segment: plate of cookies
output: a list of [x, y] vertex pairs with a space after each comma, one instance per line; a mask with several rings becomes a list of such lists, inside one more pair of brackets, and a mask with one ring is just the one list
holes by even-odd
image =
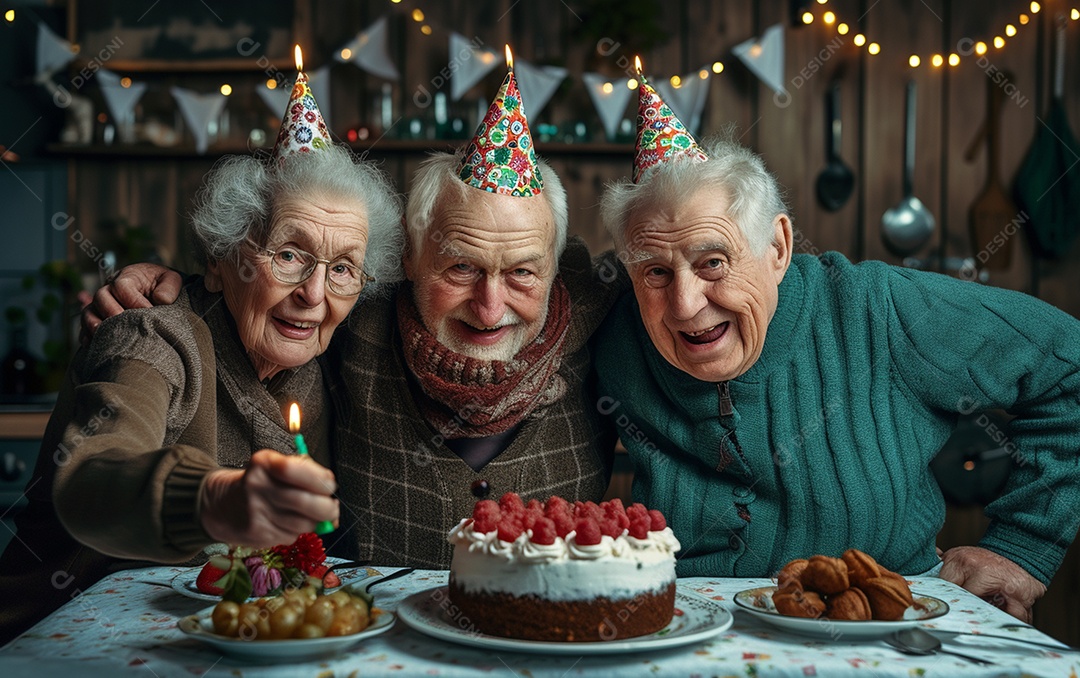
[[791, 561], [779, 573], [776, 586], [760, 587], [739, 592], [734, 599], [736, 604], [769, 624], [785, 630], [841, 642], [885, 637], [901, 629], [916, 626], [925, 621], [941, 617], [949, 612], [949, 604], [937, 598], [913, 593], [904, 577], [881, 566], [870, 555], [850, 548], [840, 558], [818, 555]]

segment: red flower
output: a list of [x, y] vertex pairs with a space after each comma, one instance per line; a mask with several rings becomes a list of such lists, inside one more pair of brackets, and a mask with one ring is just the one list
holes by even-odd
[[305, 573], [310, 573], [324, 563], [326, 557], [324, 547], [320, 537], [313, 533], [306, 533], [300, 535], [292, 545], [281, 545], [273, 547], [272, 551], [282, 557], [284, 567], [294, 567]]

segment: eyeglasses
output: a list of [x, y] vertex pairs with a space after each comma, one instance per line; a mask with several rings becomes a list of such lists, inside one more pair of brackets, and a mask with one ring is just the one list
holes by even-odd
[[309, 253], [294, 247], [284, 247], [274, 250], [263, 247], [256, 248], [270, 255], [271, 270], [275, 278], [287, 284], [300, 284], [310, 278], [319, 263], [326, 264], [326, 281], [329, 288], [335, 293], [342, 296], [354, 296], [359, 294], [367, 283], [374, 282], [375, 278], [344, 259], [330, 260], [320, 259]]

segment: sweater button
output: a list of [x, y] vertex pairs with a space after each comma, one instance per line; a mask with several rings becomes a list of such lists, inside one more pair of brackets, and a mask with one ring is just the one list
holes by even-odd
[[733, 494], [736, 498], [736, 503], [744, 505], [752, 503], [756, 498], [756, 493], [748, 487], [744, 486], [737, 486], [732, 489]]

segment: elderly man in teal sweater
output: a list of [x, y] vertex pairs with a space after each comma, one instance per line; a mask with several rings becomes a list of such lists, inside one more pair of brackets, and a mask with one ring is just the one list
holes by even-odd
[[[838, 254], [793, 254], [793, 230], [775, 181], [756, 154], [723, 140], [700, 148], [691, 138], [684, 153], [639, 155], [634, 179], [610, 186], [602, 204], [605, 220], [635, 289], [615, 307], [598, 334], [599, 408], [614, 417], [634, 465], [634, 499], [663, 511], [683, 546], [677, 572], [684, 576], [771, 576], [791, 559], [860, 548], [889, 568], [910, 575], [935, 571], [1025, 620], [1059, 566], [1080, 522], [1080, 321], [1024, 294], [873, 262], [854, 264]], [[979, 545], [950, 548], [940, 559], [934, 543], [945, 517], [944, 500], [929, 466], [962, 412], [1001, 407], [1016, 415], [1009, 433], [1016, 463], [1003, 495], [985, 508], [991, 522]]]

